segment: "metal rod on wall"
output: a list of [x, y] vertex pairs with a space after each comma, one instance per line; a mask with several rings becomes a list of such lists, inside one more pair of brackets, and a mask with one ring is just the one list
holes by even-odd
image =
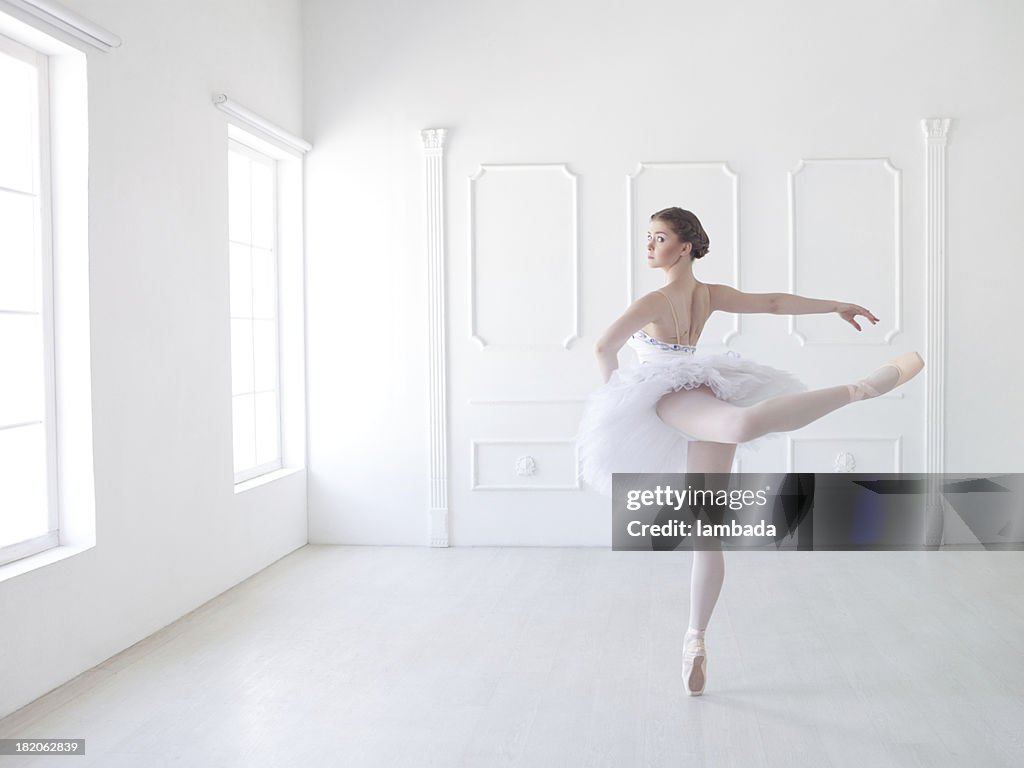
[[2, 0], [0, 7], [5, 4], [23, 11], [103, 51], [122, 46], [122, 41], [118, 36], [57, 3], [50, 0]]
[[258, 131], [284, 145], [298, 154], [303, 154], [313, 148], [310, 143], [288, 132], [229, 99], [225, 93], [214, 94], [213, 101], [215, 106], [245, 125]]

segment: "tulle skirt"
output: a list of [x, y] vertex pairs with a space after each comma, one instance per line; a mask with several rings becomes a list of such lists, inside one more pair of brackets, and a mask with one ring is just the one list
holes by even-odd
[[[706, 354], [699, 351], [691, 355], [675, 355], [646, 361], [632, 368], [615, 370], [608, 381], [591, 394], [585, 406], [576, 438], [579, 454], [579, 477], [589, 486], [609, 497], [612, 492], [612, 473], [680, 473], [686, 471], [687, 445], [694, 437], [678, 431], [661, 420], [656, 411], [657, 402], [668, 392], [708, 385], [718, 399], [743, 407], [779, 395], [805, 391], [809, 388], [792, 374], [742, 357], [734, 351]], [[776, 432], [737, 445], [738, 455], [757, 449], [763, 441], [779, 437]]]

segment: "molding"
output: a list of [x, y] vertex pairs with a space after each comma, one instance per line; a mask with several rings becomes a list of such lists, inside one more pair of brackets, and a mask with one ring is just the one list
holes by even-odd
[[6, 6], [17, 9], [42, 21], [50, 26], [65, 32], [99, 50], [105, 52], [123, 45], [120, 37], [59, 4], [50, 0], [1, 0], [0, 10], [4, 10]]
[[[468, 176], [469, 236], [469, 325], [471, 337], [478, 345], [480, 349], [497, 346], [490, 344], [477, 333], [476, 314], [476, 251], [475, 246], [476, 236], [474, 185], [488, 170], [530, 171], [560, 169], [570, 181], [571, 185], [573, 276], [573, 305], [572, 330], [562, 343], [562, 347], [568, 351], [574, 341], [580, 338], [579, 253], [579, 231], [578, 178], [568, 167], [567, 163], [549, 163], [529, 164], [510, 163], [506, 164], [481, 164], [476, 172]], [[548, 345], [524, 344], [501, 346], [516, 346], [535, 347]]]
[[[544, 490], [580, 490], [582, 487], [579, 481], [579, 447], [575, 439], [474, 439], [470, 441], [470, 491], [512, 490], [527, 491]], [[576, 469], [573, 473], [573, 483], [564, 485], [513, 484], [507, 485], [480, 485], [477, 480], [478, 458], [478, 445], [522, 445], [529, 446], [563, 444], [572, 446], [574, 458], [573, 465]]]
[[[734, 247], [732, 257], [732, 267], [737, 290], [740, 290], [740, 265], [739, 261], [740, 243], [739, 227], [738, 176], [725, 161], [700, 161], [698, 162], [639, 162], [636, 171], [627, 175], [627, 307], [636, 299], [635, 292], [637, 263], [639, 259], [636, 249], [636, 240], [635, 225], [640, 213], [636, 209], [636, 197], [635, 192], [636, 180], [648, 169], [663, 168], [718, 168], [732, 181], [732, 231]], [[722, 337], [721, 344], [727, 346], [732, 338], [741, 334], [742, 314], [732, 314], [732, 328]]]
[[947, 243], [947, 149], [952, 118], [930, 118], [921, 120], [925, 141], [925, 194], [926, 344], [927, 377], [925, 431], [925, 469], [930, 479], [927, 527], [924, 541], [929, 545], [940, 543], [943, 536], [944, 520], [942, 498], [936, 478], [945, 470], [945, 367], [947, 302], [946, 281]]
[[[788, 253], [789, 293], [796, 293], [796, 244], [795, 240], [796, 224], [796, 210], [795, 189], [796, 177], [804, 168], [813, 163], [828, 164], [857, 164], [867, 162], [881, 162], [883, 166], [893, 176], [894, 266], [894, 304], [895, 324], [885, 335], [881, 343], [869, 342], [856, 346], [873, 346], [890, 345], [894, 337], [902, 331], [903, 302], [902, 297], [903, 252], [902, 247], [902, 172], [887, 158], [801, 158], [794, 169], [788, 173], [789, 245]], [[835, 346], [850, 347], [849, 343], [838, 339], [825, 341], [810, 341], [796, 329], [796, 315], [790, 315], [788, 319], [788, 335], [795, 337], [801, 346]]]
[[[891, 444], [893, 449], [893, 463], [894, 467], [891, 471], [895, 473], [902, 473], [903, 439], [902, 435], [891, 437], [864, 437], [845, 434], [843, 435], [804, 437], [794, 437], [786, 434], [786, 472], [803, 471], [794, 469], [795, 461], [795, 448], [797, 443], [829, 442], [834, 443], [872, 443]], [[856, 453], [847, 446], [839, 449], [838, 454], [847, 453], [856, 457]], [[870, 472], [874, 470], [860, 469], [859, 472]], [[833, 468], [835, 465], [835, 458], [833, 458]]]
[[429, 469], [430, 491], [428, 518], [430, 547], [449, 547], [448, 483], [447, 462], [448, 445], [446, 404], [447, 400], [446, 300], [445, 289], [445, 214], [444, 153], [447, 131], [443, 129], [423, 129], [420, 134], [423, 144], [425, 168], [426, 229], [428, 332], [429, 428]]
[[246, 128], [254, 130], [263, 136], [285, 147], [294, 153], [301, 156], [313, 147], [310, 143], [288, 132], [244, 107], [229, 99], [226, 94], [218, 93], [213, 96], [214, 105]]

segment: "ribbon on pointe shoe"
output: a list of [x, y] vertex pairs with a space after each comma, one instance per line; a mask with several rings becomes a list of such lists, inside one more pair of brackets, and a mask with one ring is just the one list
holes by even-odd
[[706, 653], [705, 643], [704, 638], [691, 638], [686, 644], [685, 653], [686, 658], [691, 659], [697, 656], [704, 656]]
[[850, 401], [853, 402], [864, 399], [866, 397], [879, 397], [881, 393], [875, 388], [862, 379], [855, 384], [848, 384], [847, 387], [850, 393]]

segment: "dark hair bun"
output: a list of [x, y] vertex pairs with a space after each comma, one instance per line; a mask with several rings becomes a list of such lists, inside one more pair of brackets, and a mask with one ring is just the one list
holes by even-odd
[[690, 242], [692, 248], [691, 253], [692, 259], [700, 259], [709, 252], [710, 240], [696, 215], [687, 210], [676, 207], [671, 207], [659, 211], [651, 215], [651, 221], [658, 220], [665, 221], [682, 242]]

